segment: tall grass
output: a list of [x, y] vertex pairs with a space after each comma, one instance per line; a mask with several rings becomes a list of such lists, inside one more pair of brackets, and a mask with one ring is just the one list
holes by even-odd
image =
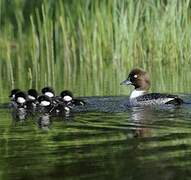
[[152, 75], [153, 85], [153, 90], [171, 92], [191, 92], [191, 74], [190, 69], [191, 65], [191, 7], [190, 0], [181, 1], [177, 0], [146, 0], [142, 1], [128, 0], [74, 0], [70, 1], [34, 0], [30, 1], [26, 0], [11, 0], [13, 1], [2, 0], [0, 3], [0, 20], [1, 24], [0, 33], [0, 92], [1, 96], [5, 96], [10, 89], [17, 87], [25, 89], [33, 87], [39, 89], [46, 85], [50, 85], [56, 88], [58, 92], [63, 89], [72, 89], [76, 95], [117, 95], [127, 93], [125, 88], [120, 87], [119, 84], [127, 75], [131, 68], [137, 66], [147, 69]]

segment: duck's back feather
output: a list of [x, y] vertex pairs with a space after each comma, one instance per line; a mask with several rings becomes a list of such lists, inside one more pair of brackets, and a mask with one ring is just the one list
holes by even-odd
[[146, 94], [138, 97], [133, 100], [132, 99], [133, 104], [140, 105], [160, 105], [164, 104], [181, 105], [183, 102], [183, 100], [176, 95], [167, 94], [155, 93], [149, 93], [151, 94]]

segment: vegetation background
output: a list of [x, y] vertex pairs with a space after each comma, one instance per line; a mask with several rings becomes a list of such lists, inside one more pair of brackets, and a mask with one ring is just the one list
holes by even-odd
[[152, 91], [164, 92], [183, 93], [191, 92], [191, 73], [190, 69], [191, 65], [191, 4], [190, 0], [124, 0], [0, 0], [0, 7], [0, 101], [6, 101], [9, 91], [13, 88], [19, 88], [23, 89], [36, 88], [40, 90], [43, 86], [48, 85], [52, 86], [56, 89], [57, 93], [64, 89], [71, 89], [78, 96], [107, 95], [115, 95], [128, 94], [130, 88], [122, 87], [118, 84], [126, 78], [131, 68], [136, 67], [141, 67], [150, 72], [152, 81]]

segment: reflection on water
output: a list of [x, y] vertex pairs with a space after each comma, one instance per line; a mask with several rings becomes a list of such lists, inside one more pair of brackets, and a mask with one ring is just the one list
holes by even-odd
[[105, 97], [101, 98], [95, 97], [90, 98], [84, 98], [89, 104], [88, 108], [84, 109], [76, 109], [74, 115], [67, 119], [59, 118], [52, 119], [52, 123], [45, 128], [39, 127], [37, 118], [31, 117], [24, 121], [13, 121], [9, 109], [0, 109], [0, 171], [0, 179], [99, 179], [151, 179], [163, 179], [167, 180], [174, 179], [190, 179], [191, 171], [191, 157], [191, 125], [190, 121], [191, 113], [191, 106], [188, 104], [182, 107], [176, 108], [128, 108], [123, 106], [125, 97]]

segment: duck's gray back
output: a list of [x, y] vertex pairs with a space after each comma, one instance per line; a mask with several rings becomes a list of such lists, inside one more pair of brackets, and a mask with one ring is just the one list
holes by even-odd
[[144, 106], [151, 105], [161, 105], [166, 104], [179, 105], [183, 103], [183, 100], [178, 97], [179, 96], [167, 94], [155, 93], [149, 93], [151, 94], [146, 94], [138, 97], [131, 100], [131, 104], [137, 106], [141, 105], [139, 106], [146, 105]]

